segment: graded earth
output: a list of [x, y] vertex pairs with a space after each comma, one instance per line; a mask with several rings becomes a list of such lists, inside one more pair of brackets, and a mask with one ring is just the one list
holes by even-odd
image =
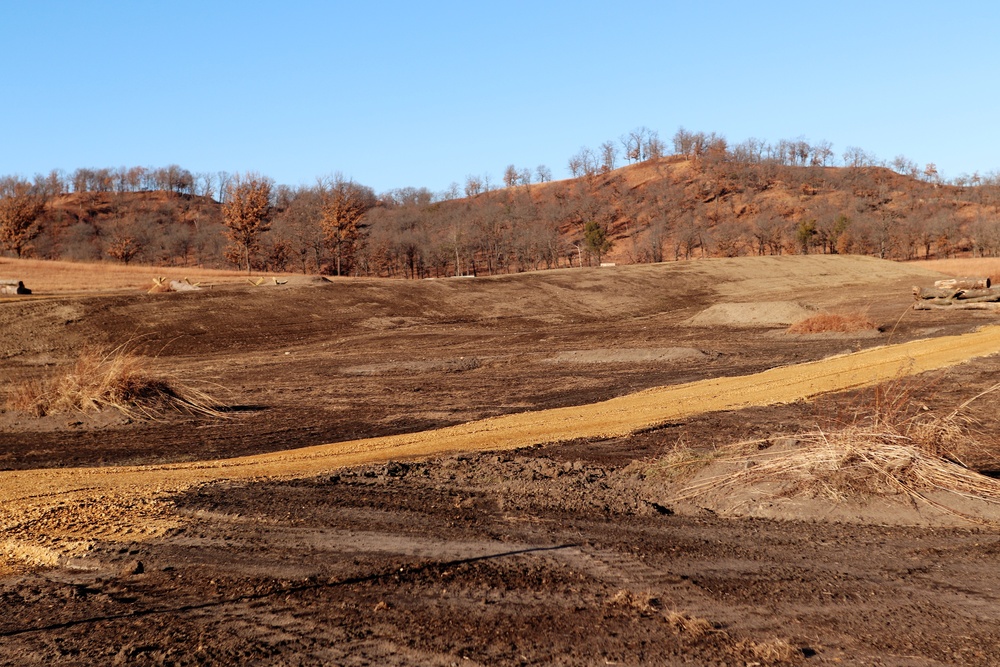
[[[873, 497], [801, 502], [738, 496], [681, 500], [661, 463], [680, 447], [703, 452], [749, 439], [774, 448], [800, 433], [834, 429], [871, 410], [877, 385], [895, 385], [911, 405], [943, 415], [982, 393], [964, 411], [982, 447], [962, 462], [987, 476], [997, 469], [997, 396], [989, 391], [1000, 368], [1000, 330], [991, 312], [914, 312], [910, 290], [942, 276], [913, 267], [861, 257], [813, 256], [717, 260], [433, 281], [295, 279], [268, 287], [224, 285], [184, 294], [101, 293], [0, 299], [0, 377], [6, 387], [59, 373], [90, 343], [128, 344], [162, 372], [211, 392], [224, 404], [225, 416], [130, 420], [114, 413], [33, 416], [7, 409], [0, 418], [0, 664], [727, 664], [991, 665], [1000, 661], [1000, 625], [994, 578], [1000, 559], [999, 512], [988, 503], [943, 512], [910, 499]], [[787, 325], [808, 313], [864, 310], [879, 328], [852, 334], [788, 334]]]

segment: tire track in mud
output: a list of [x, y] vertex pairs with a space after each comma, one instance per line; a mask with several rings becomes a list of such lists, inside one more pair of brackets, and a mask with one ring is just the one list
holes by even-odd
[[[168, 495], [210, 481], [308, 477], [344, 467], [400, 459], [412, 459], [472, 451], [502, 450], [583, 438], [615, 438], [701, 413], [794, 402], [827, 393], [848, 390], [951, 366], [979, 357], [1000, 353], [1000, 326], [990, 326], [969, 334], [918, 340], [770, 370], [746, 376], [725, 377], [651, 389], [594, 404], [507, 415], [430, 431], [321, 445], [294, 450], [213, 461], [143, 466], [9, 471], [0, 473], [0, 536], [0, 555], [14, 561], [38, 561], [40, 548], [48, 561], [67, 553], [68, 543], [79, 546], [87, 535], [107, 540], [111, 534], [131, 540], [153, 537], [178, 524], [179, 519], [164, 502]], [[101, 517], [80, 508], [102, 507]]]

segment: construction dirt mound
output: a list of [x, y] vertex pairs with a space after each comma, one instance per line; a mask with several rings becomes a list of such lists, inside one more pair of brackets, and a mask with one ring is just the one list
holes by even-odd
[[687, 325], [704, 327], [721, 326], [740, 328], [787, 326], [816, 314], [816, 309], [787, 301], [771, 301], [767, 302], [725, 303], [714, 304], [687, 321]]

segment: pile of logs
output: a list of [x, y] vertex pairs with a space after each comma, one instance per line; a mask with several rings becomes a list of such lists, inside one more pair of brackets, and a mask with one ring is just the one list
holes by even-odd
[[25, 287], [22, 281], [6, 279], [0, 279], [0, 295], [26, 295], [31, 294], [31, 290]]
[[950, 309], [983, 310], [1000, 310], [1000, 288], [991, 288], [990, 278], [965, 277], [935, 281], [933, 288], [914, 287], [913, 292], [916, 302], [913, 306], [915, 310]]

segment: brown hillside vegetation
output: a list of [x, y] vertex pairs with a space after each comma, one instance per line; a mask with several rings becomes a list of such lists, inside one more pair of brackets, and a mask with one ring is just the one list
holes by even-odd
[[296, 188], [273, 186], [268, 222], [239, 253], [227, 236], [223, 206], [238, 178], [232, 176], [164, 189], [172, 181], [166, 177], [117, 186], [106, 180], [44, 181], [47, 204], [17, 252], [49, 259], [92, 259], [174, 265], [233, 266], [236, 256], [249, 254], [254, 271], [287, 271], [408, 278], [498, 274], [611, 262], [638, 263], [707, 257], [794, 254], [861, 254], [900, 260], [1000, 255], [1000, 182], [995, 178], [964, 178], [948, 185], [909, 166], [899, 172], [860, 158], [846, 166], [825, 166], [827, 162], [757, 156], [723, 145], [717, 149], [691, 149], [663, 157], [658, 152], [623, 167], [590, 165], [574, 178], [559, 181], [510, 178], [504, 188], [491, 189], [474, 178], [462, 199], [455, 190], [442, 199], [424, 189], [404, 188], [376, 195], [368, 187], [338, 178]]

